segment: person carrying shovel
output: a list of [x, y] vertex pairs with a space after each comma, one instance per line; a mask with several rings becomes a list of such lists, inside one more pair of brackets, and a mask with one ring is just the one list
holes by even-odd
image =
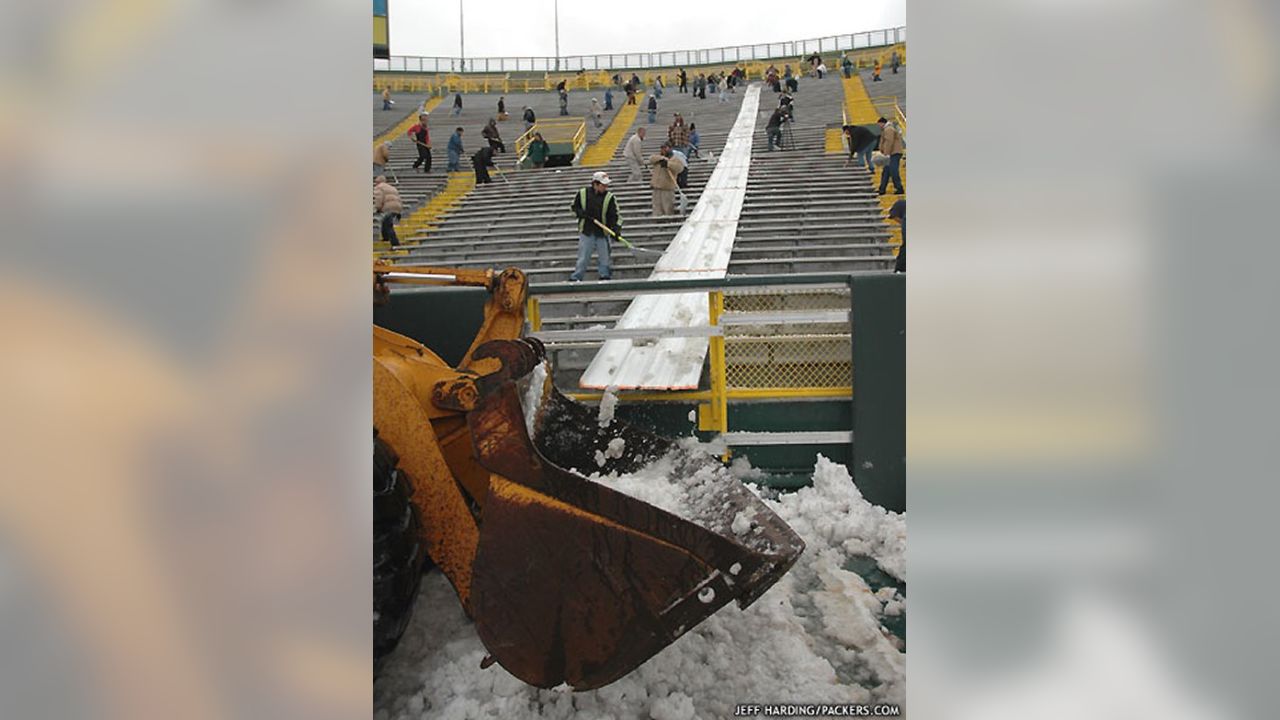
[[418, 123], [412, 126], [407, 133], [414, 143], [418, 153], [418, 157], [412, 165], [413, 169], [417, 169], [421, 164], [423, 173], [429, 173], [432, 165], [432, 159], [428, 125], [428, 113], [424, 112], [418, 115]]
[[572, 283], [582, 280], [593, 251], [597, 257], [599, 280], [610, 280], [612, 270], [609, 249], [609, 235], [619, 235], [622, 226], [616, 198], [607, 188], [612, 182], [606, 172], [598, 171], [593, 174], [590, 187], [583, 188], [575, 193], [571, 207], [578, 220], [579, 235], [578, 252], [575, 268], [569, 279]]

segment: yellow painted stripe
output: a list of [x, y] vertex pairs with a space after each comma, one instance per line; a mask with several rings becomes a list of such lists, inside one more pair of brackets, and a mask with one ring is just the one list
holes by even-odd
[[841, 78], [844, 90], [846, 114], [851, 124], [865, 124], [874, 123], [880, 116], [867, 93], [859, 76], [848, 78]]
[[[407, 239], [421, 232], [436, 229], [446, 216], [462, 202], [475, 186], [474, 172], [469, 171], [450, 172], [445, 187], [427, 202], [402, 219], [401, 223], [397, 225], [397, 233]], [[391, 251], [382, 242], [376, 242], [374, 250], [387, 249], [386, 255], [396, 255], [395, 251]], [[401, 244], [401, 248], [415, 246], [416, 242], [405, 241]]]
[[580, 161], [580, 165], [584, 167], [599, 167], [607, 165], [611, 160], [633, 122], [641, 105], [645, 100], [645, 94], [639, 94], [635, 105], [624, 103], [615, 114], [609, 128], [585, 151]]
[[842, 136], [842, 130], [837, 128], [828, 128], [825, 132], [825, 152], [829, 154], [840, 153], [845, 153]]
[[[407, 133], [410, 127], [417, 123], [417, 112], [412, 113], [395, 126], [373, 140], [373, 148], [384, 142], [391, 141], [398, 137]], [[435, 108], [443, 100], [443, 96], [431, 98], [426, 102], [425, 109], [429, 112]]]

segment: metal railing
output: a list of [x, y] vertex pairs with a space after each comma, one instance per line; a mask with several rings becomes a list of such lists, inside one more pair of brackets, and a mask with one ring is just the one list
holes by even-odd
[[[709, 341], [709, 383], [707, 389], [619, 393], [626, 401], [697, 401], [699, 430], [729, 433], [727, 403], [731, 400], [851, 398], [853, 393], [850, 287], [855, 277], [880, 273], [827, 273], [777, 276], [733, 276], [716, 279], [613, 281], [606, 283], [562, 283], [531, 286], [527, 316], [530, 334], [542, 340], [549, 352], [596, 347], [611, 339], [658, 339], [668, 337], [707, 337]], [[554, 298], [577, 303], [630, 299], [642, 294], [664, 294], [691, 290], [707, 292], [709, 325], [698, 327], [545, 329], [542, 304]], [[787, 444], [801, 440], [786, 433], [775, 434], [764, 444]], [[580, 399], [597, 399], [599, 393], [571, 393]]]
[[905, 113], [900, 106], [898, 100], [898, 96], [878, 96], [870, 98], [872, 105], [880, 116], [894, 119], [896, 125], [905, 133], [906, 127], [906, 120]]
[[555, 57], [495, 57], [473, 58], [398, 56], [373, 61], [375, 71], [438, 73], [570, 72], [604, 70], [633, 70], [685, 66], [697, 66], [776, 59], [873, 48], [906, 42], [906, 27], [894, 28], [800, 40], [702, 49], [637, 53], [582, 55]]
[[550, 120], [538, 121], [532, 127], [517, 138], [515, 142], [516, 155], [522, 162], [528, 146], [532, 141], [534, 133], [540, 133], [548, 144], [563, 143], [571, 143], [575, 158], [581, 153], [586, 141], [586, 122], [580, 118], [558, 118]]

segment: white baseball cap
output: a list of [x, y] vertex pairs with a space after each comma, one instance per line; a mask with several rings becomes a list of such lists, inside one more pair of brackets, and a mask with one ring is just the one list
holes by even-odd
[[592, 182], [598, 182], [606, 186], [611, 185], [611, 180], [605, 171], [596, 171], [592, 177]]

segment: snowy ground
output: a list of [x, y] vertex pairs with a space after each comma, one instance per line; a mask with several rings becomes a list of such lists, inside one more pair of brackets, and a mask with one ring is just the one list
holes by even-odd
[[[486, 653], [448, 583], [437, 570], [424, 579], [412, 624], [375, 685], [375, 719], [422, 718], [571, 718], [680, 720], [733, 717], [737, 705], [763, 703], [905, 703], [905, 655], [898, 640], [883, 629], [884, 622], [905, 614], [905, 598], [890, 586], [873, 593], [860, 576], [844, 568], [871, 557], [880, 570], [905, 585], [905, 515], [889, 513], [862, 500], [845, 467], [819, 457], [812, 486], [766, 503], [804, 539], [807, 549], [792, 570], [745, 611], [731, 603], [621, 680], [598, 690], [576, 693], [564, 688], [543, 691], [523, 684], [496, 664], [482, 671], [479, 666]], [[667, 487], [642, 470], [635, 477], [605, 478], [606, 483], [657, 505], [682, 491], [677, 481]]]

